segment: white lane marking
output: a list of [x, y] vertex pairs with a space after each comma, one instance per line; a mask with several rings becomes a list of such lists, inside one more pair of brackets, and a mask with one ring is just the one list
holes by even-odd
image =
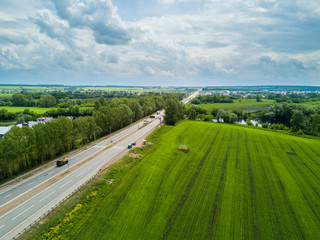
[[35, 182], [32, 182], [28, 184], [28, 186], [33, 184]]
[[0, 225], [0, 229], [4, 227], [4, 225], [2, 225], [1, 227]]
[[90, 168], [94, 167], [94, 165], [90, 165], [92, 166], [88, 167], [88, 169], [92, 169]]
[[41, 202], [48, 197], [54, 193], [56, 191], [54, 191], [52, 192], [40, 200], [40, 202]]
[[68, 183], [72, 181], [72, 179], [70, 179], [70, 180], [61, 186], [59, 187], [61, 188], [68, 184]]
[[13, 218], [11, 219], [13, 220], [17, 218], [27, 211], [33, 207], [33, 205], [31, 206], [27, 209], [22, 212]]
[[7, 198], [13, 194], [8, 194], [8, 195], [4, 197], [4, 199]]
[[75, 176], [78, 177], [84, 173], [83, 170], [82, 172]]

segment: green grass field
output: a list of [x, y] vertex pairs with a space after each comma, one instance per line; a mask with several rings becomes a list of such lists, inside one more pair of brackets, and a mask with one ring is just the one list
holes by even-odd
[[298, 104], [309, 106], [319, 106], [320, 105], [320, 101], [308, 101], [310, 102], [300, 103]]
[[1, 109], [5, 109], [9, 112], [22, 112], [26, 109], [30, 109], [28, 110], [35, 112], [39, 114], [45, 113], [46, 111], [50, 110], [50, 108], [46, 108], [32, 107], [20, 107], [4, 106], [0, 106], [0, 111]]
[[137, 87], [122, 87], [118, 86], [120, 87], [77, 87], [77, 90], [82, 90], [86, 91], [93, 90], [112, 91], [120, 91], [139, 92], [163, 92], [168, 93], [166, 92], [173, 93], [187, 92], [185, 88], [176, 88], [178, 89], [170, 88], [161, 88], [153, 87], [155, 88]]
[[64, 90], [64, 89], [69, 87], [66, 86], [47, 86], [49, 87], [43, 86], [23, 86], [13, 85], [11, 86], [7, 85], [5, 86], [0, 86], [0, 90], [6, 91], [9, 90]]
[[[256, 99], [239, 99], [242, 101], [236, 100], [235, 99], [233, 103], [222, 103], [204, 104], [195, 105], [200, 107], [207, 110], [211, 112], [212, 108], [216, 108], [228, 110], [239, 109], [244, 109], [248, 110], [252, 109], [254, 110], [258, 108], [265, 107], [267, 107], [273, 104], [275, 100], [263, 99], [262, 102], [257, 102]], [[188, 102], [187, 107], [191, 107], [191, 103], [189, 103]]]
[[[320, 141], [296, 137], [272, 132], [224, 124], [186, 121], [173, 128], [165, 127], [159, 129], [164, 134], [155, 133], [152, 140], [156, 145], [154, 151], [133, 167], [113, 187], [91, 210], [87, 210], [73, 220], [73, 224], [62, 237], [66, 236], [70, 239], [230, 239], [320, 239]], [[180, 144], [186, 144], [190, 152], [186, 153], [177, 150]]]
[[6, 93], [0, 93], [0, 98], [8, 98], [12, 97], [12, 94]]

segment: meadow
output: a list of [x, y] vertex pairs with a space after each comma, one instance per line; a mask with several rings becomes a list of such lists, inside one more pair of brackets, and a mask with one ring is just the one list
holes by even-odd
[[12, 113], [18, 112], [22, 112], [26, 109], [30, 109], [28, 110], [35, 112], [39, 114], [42, 114], [51, 109], [52, 108], [48, 108], [32, 107], [22, 107], [6, 106], [0, 106], [0, 111], [1, 109], [5, 109], [9, 112], [14, 112]]
[[320, 101], [310, 101], [303, 103], [299, 103], [300, 105], [313, 106], [320, 106]]
[[[273, 132], [224, 124], [186, 121], [173, 128], [165, 126], [154, 133], [150, 139], [154, 144], [154, 151], [140, 160], [118, 180], [113, 183], [107, 193], [100, 189], [86, 197], [87, 200], [94, 193], [99, 199], [94, 206], [88, 207], [84, 201], [78, 216], [74, 216], [70, 224], [67, 220], [67, 231], [58, 233], [60, 237], [71, 239], [267, 239], [317, 239], [320, 235], [320, 141], [291, 136]], [[178, 150], [179, 144], [186, 144], [190, 152], [186, 153]], [[103, 179], [103, 186], [109, 187]], [[66, 219], [58, 221], [64, 223]]]
[[7, 91], [25, 90], [59, 90], [65, 90], [63, 89], [68, 88], [68, 86], [45, 86], [27, 85], [0, 85], [0, 90]]
[[[250, 99], [242, 98], [244, 99], [240, 99], [232, 100], [235, 102], [231, 103], [220, 103], [200, 104], [195, 106], [199, 106], [199, 107], [207, 110], [211, 112], [212, 108], [217, 108], [226, 110], [241, 109], [249, 111], [251, 109], [256, 110], [256, 108], [266, 108], [274, 103], [274, 100], [267, 99], [263, 99], [262, 102], [257, 102], [256, 99]], [[188, 102], [187, 107], [191, 107], [191, 103], [189, 103]]]
[[6, 93], [0, 93], [0, 98], [11, 98], [12, 96], [12, 94]]

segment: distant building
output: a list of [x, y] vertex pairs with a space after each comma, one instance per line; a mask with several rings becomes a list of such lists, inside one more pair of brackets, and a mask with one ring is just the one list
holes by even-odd
[[42, 116], [36, 120], [38, 121], [36, 122], [41, 123], [39, 122], [43, 123], [52, 121], [53, 118], [51, 117], [42, 117]]
[[0, 138], [3, 138], [5, 134], [9, 131], [10, 131], [10, 129], [14, 126], [7, 126], [5, 127], [0, 127]]
[[40, 122], [34, 121], [28, 121], [27, 123], [26, 121], [26, 126], [29, 126], [31, 128], [35, 125], [39, 123]]

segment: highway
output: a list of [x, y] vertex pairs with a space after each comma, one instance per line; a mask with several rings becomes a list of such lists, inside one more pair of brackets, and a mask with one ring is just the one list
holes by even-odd
[[186, 104], [191, 101], [191, 100], [197, 96], [198, 96], [202, 89], [200, 89], [198, 90], [186, 98], [181, 101], [185, 104]]
[[[53, 167], [30, 178], [29, 178], [17, 185], [16, 185], [9, 189], [0, 193], [0, 208], [26, 193], [30, 191], [40, 185], [56, 176], [68, 170], [68, 168], [64, 166], [65, 167], [57, 167], [55, 166]], [[81, 162], [94, 155], [101, 150], [114, 143], [126, 137], [138, 129], [138, 125], [142, 126], [142, 122], [139, 122], [130, 127], [125, 129], [120, 132], [97, 144], [69, 159], [69, 167], [75, 166]]]
[[[86, 162], [77, 169], [65, 175], [58, 181], [49, 186], [37, 194], [6, 213], [0, 217], [0, 239], [12, 239], [19, 233], [31, 225], [35, 221], [41, 217], [62, 200], [96, 174], [105, 164], [109, 162], [126, 149], [129, 144], [136, 141], [152, 131], [160, 124], [165, 111], [161, 111], [161, 114], [154, 119], [148, 119], [151, 122], [142, 127], [143, 123], [141, 121], [102, 141], [70, 158], [69, 165], [65, 165], [61, 167], [52, 167], [0, 193], [0, 208], [5, 207], [9, 203], [56, 176], [65, 172], [70, 168], [84, 161], [89, 158], [93, 160]], [[185, 104], [198, 95], [201, 89], [182, 101]], [[94, 156], [98, 152], [102, 153], [94, 158]]]
[[[137, 125], [134, 126], [136, 131], [126, 138], [107, 149], [100, 155], [94, 158], [87, 163], [83, 165], [63, 178], [12, 210], [0, 217], [0, 239], [10, 239], [25, 228], [27, 227], [29, 222], [32, 222], [44, 213], [49, 209], [54, 206], [58, 199], [63, 199], [66, 192], [71, 192], [88, 179], [96, 173], [105, 164], [127, 148], [128, 145], [142, 137], [160, 124], [160, 120], [157, 118], [150, 123], [137, 131]], [[107, 143], [102, 142], [97, 146], [102, 146]], [[69, 167], [65, 165], [61, 168], [65, 169]]]

